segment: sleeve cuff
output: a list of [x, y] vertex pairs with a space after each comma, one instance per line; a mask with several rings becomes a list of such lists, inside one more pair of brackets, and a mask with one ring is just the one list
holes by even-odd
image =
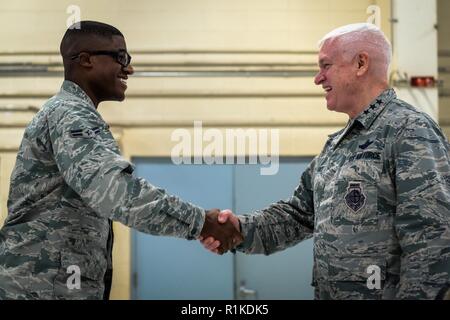
[[238, 217], [242, 236], [243, 236], [244, 240], [241, 244], [236, 247], [236, 250], [241, 251], [246, 251], [249, 249], [252, 242], [253, 237], [254, 229], [253, 223], [251, 222], [249, 217], [245, 215], [239, 215]]
[[195, 213], [193, 219], [192, 223], [190, 224], [190, 228], [188, 238], [186, 239], [190, 240], [194, 240], [197, 239], [200, 235], [204, 225], [206, 212], [204, 209], [198, 208]]

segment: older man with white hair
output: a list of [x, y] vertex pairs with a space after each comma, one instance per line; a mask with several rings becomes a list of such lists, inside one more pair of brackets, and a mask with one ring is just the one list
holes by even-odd
[[[315, 78], [316, 85], [321, 85], [326, 93], [327, 109], [345, 113], [350, 117], [346, 127], [330, 136], [321, 153], [315, 157], [301, 177], [300, 182], [291, 198], [272, 204], [267, 208], [248, 215], [236, 216], [230, 211], [223, 211], [219, 217], [220, 222], [230, 219], [246, 240], [237, 249], [249, 254], [262, 253], [267, 255], [294, 245], [307, 238], [314, 236], [314, 258], [313, 281], [316, 299], [437, 299], [450, 283], [450, 173], [449, 143], [439, 127], [429, 116], [398, 98], [388, 83], [388, 71], [391, 58], [391, 46], [382, 32], [374, 25], [364, 23], [349, 25], [333, 30], [320, 41], [319, 64], [320, 70]], [[207, 249], [215, 251], [219, 243], [212, 238], [201, 240]]]

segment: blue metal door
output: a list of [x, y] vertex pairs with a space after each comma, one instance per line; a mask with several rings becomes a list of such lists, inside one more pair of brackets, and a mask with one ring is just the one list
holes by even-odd
[[[132, 238], [133, 261], [132, 266], [132, 299], [233, 299], [233, 256], [229, 254], [221, 256], [215, 255], [205, 250], [198, 241], [188, 241], [176, 238], [155, 236], [133, 231]], [[232, 166], [183, 165], [177, 166], [168, 161], [147, 158], [134, 160], [137, 175], [146, 179], [156, 186], [164, 188], [169, 192], [204, 208], [228, 208], [232, 206]]]
[[[313, 287], [311, 286], [313, 258], [312, 247], [312, 239], [300, 243], [295, 246], [267, 256], [263, 255], [247, 255], [237, 252], [236, 257], [236, 270], [237, 292], [235, 296], [239, 299], [313, 299]], [[262, 209], [274, 202], [286, 199], [292, 195], [299, 182], [302, 173], [306, 168], [311, 159], [282, 159], [277, 175], [265, 176], [260, 175], [260, 166], [256, 165], [248, 166], [236, 166], [235, 183], [235, 212], [239, 214], [251, 213], [258, 209]]]
[[[296, 246], [270, 256], [241, 254], [218, 256], [208, 252], [196, 241], [189, 241], [174, 238], [153, 236], [133, 231], [132, 236], [133, 260], [132, 297], [136, 299], [313, 299], [313, 291], [310, 285], [312, 269], [312, 241], [308, 240]], [[164, 188], [169, 192], [205, 208], [232, 208], [237, 214], [247, 213], [260, 209], [275, 201], [289, 197], [297, 185], [302, 172], [311, 159], [282, 159], [278, 174], [271, 176], [260, 176], [260, 165], [185, 165], [177, 166], [167, 160], [145, 158], [133, 160], [137, 168], [137, 175], [147, 179], [153, 184]]]

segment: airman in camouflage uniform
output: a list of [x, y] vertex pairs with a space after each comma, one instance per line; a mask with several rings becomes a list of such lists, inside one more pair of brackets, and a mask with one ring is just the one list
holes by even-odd
[[[106, 55], [93, 62], [94, 51], [88, 57], [87, 50], [97, 46], [114, 53], [126, 49], [123, 37], [116, 28], [96, 22], [81, 22], [81, 38], [76, 34], [70, 37], [70, 45], [80, 39], [88, 48], [79, 48], [81, 62], [94, 77], [93, 68], [102, 76], [109, 73], [102, 82], [95, 81], [96, 87], [89, 86], [84, 80], [88, 76], [84, 73], [82, 78], [66, 73], [66, 78], [77, 78], [90, 92], [91, 96], [77, 84], [68, 80], [63, 82], [60, 92], [48, 100], [26, 128], [12, 175], [8, 204], [9, 214], [0, 233], [0, 299], [100, 299], [109, 297], [112, 275], [112, 219], [146, 233], [190, 239], [195, 239], [208, 230], [213, 230], [210, 213], [201, 208], [170, 195], [146, 181], [133, 175], [134, 166], [120, 155], [119, 148], [107, 125], [96, 109], [99, 102], [106, 100], [123, 100], [126, 87], [121, 79], [126, 79], [133, 71], [128, 61], [116, 56], [117, 61]], [[80, 287], [74, 286], [70, 278], [77, 269], [80, 273]], [[230, 235], [239, 233], [229, 224]], [[214, 224], [219, 225], [214, 215]], [[68, 48], [62, 50], [63, 57]]]
[[[353, 99], [365, 91], [355, 91], [347, 97], [343, 94], [349, 85], [342, 79], [334, 80], [345, 74], [352, 79], [349, 69], [357, 73], [370, 62], [377, 65], [376, 54], [387, 41], [376, 42], [380, 37], [380, 31], [364, 24], [339, 29], [324, 41], [319, 57], [320, 71], [315, 80], [327, 90], [328, 109], [349, 113], [350, 119], [345, 128], [330, 136], [321, 153], [315, 157], [301, 177], [300, 183], [290, 199], [276, 203], [256, 213], [239, 216], [240, 227], [245, 239], [239, 250], [249, 254], [262, 253], [267, 255], [294, 245], [313, 235], [314, 241], [313, 283], [316, 299], [435, 299], [450, 281], [450, 172], [449, 143], [439, 127], [429, 116], [396, 97], [394, 90], [388, 88], [379, 90], [380, 94], [363, 107], [361, 112], [348, 109]], [[368, 52], [357, 54], [349, 66], [340, 60], [336, 50], [352, 50], [351, 46], [354, 42]], [[371, 50], [358, 42], [361, 38], [376, 44]], [[210, 250], [214, 251], [213, 239], [207, 239], [202, 243]], [[237, 227], [236, 217], [227, 212], [219, 219], [232, 219]], [[356, 29], [347, 33], [347, 39], [341, 40], [343, 29]]]

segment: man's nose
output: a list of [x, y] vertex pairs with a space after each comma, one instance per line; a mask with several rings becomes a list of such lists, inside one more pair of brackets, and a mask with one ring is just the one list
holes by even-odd
[[130, 63], [128, 66], [123, 68], [123, 69], [128, 75], [132, 75], [134, 73], [134, 69], [131, 65]]
[[315, 77], [314, 79], [314, 83], [317, 85], [319, 85], [324, 81], [324, 77], [322, 73], [323, 72], [319, 72]]

